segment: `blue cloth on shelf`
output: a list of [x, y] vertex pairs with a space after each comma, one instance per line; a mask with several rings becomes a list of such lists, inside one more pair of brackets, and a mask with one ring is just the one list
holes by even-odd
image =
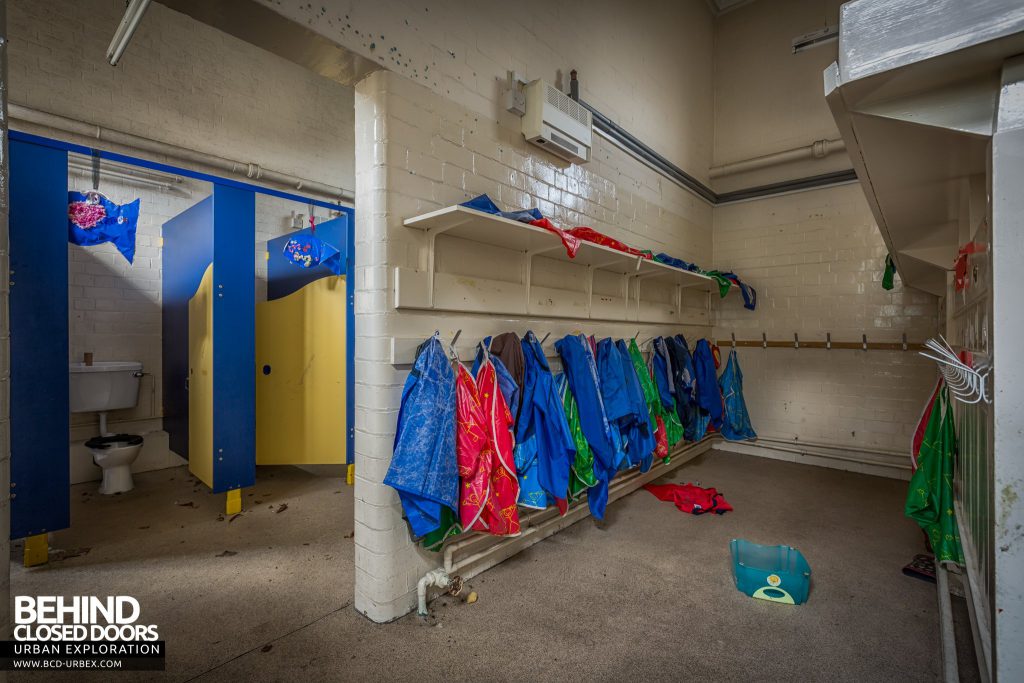
[[449, 507], [457, 519], [459, 474], [455, 446], [455, 376], [441, 342], [435, 335], [418, 348], [414, 365], [403, 387], [392, 460], [383, 482], [397, 491], [414, 538], [419, 538], [440, 528], [443, 506]]
[[133, 263], [136, 245], [136, 234], [140, 208], [140, 199], [124, 205], [117, 205], [98, 192], [93, 191], [84, 193], [71, 190], [68, 194], [68, 238], [70, 243], [82, 246], [93, 246], [108, 242], [112, 243], [129, 263]]
[[655, 435], [652, 429], [645, 397], [625, 341], [621, 339], [614, 343], [623, 367], [627, 394], [631, 407], [631, 414], [628, 421], [621, 429], [627, 445], [628, 462], [632, 466], [639, 465], [642, 472], [648, 471], [653, 463], [653, 455], [657, 444]]
[[588, 340], [581, 335], [569, 335], [555, 342], [571, 391], [576, 400], [579, 411], [581, 429], [594, 454], [594, 473], [599, 483], [588, 491], [588, 502], [592, 515], [599, 520], [604, 518], [607, 503], [608, 485], [616, 470], [617, 450], [604, 407], [596, 361]]
[[743, 379], [736, 351], [732, 349], [730, 353], [725, 369], [719, 379], [719, 385], [724, 403], [724, 416], [721, 431], [723, 437], [729, 440], [750, 440], [758, 438], [751, 423], [743, 395], [742, 384]]
[[[695, 346], [693, 359], [696, 375], [696, 386], [695, 399], [702, 412], [708, 414], [710, 425], [717, 429], [721, 430], [724, 409], [721, 391], [718, 384], [714, 359], [710, 343], [705, 339], [699, 339]], [[702, 434], [696, 438], [702, 438]]]
[[655, 260], [670, 266], [683, 270], [693, 272], [699, 272], [700, 268], [695, 264], [676, 258], [664, 253], [659, 253], [654, 256]]
[[535, 220], [540, 220], [544, 217], [537, 208], [526, 209], [515, 211], [502, 211], [487, 194], [482, 194], [460, 205], [487, 213], [522, 222], [529, 223]]
[[341, 258], [341, 253], [337, 248], [314, 235], [308, 234], [296, 234], [288, 240], [283, 248], [283, 252], [288, 262], [303, 268], [311, 268], [319, 265], [323, 265], [336, 275], [344, 275], [344, 265]]
[[[576, 449], [553, 377], [539, 341], [533, 332], [529, 331], [521, 342], [524, 358], [524, 377], [522, 389], [522, 407], [516, 427], [516, 443], [528, 444], [522, 457], [526, 471], [518, 470], [520, 463], [517, 458], [517, 470], [521, 484], [520, 505], [544, 509], [551, 500], [567, 500], [571, 466], [574, 462]], [[523, 494], [524, 486], [528, 493]]]
[[755, 310], [757, 301], [757, 293], [755, 288], [743, 282], [735, 273], [729, 272], [723, 272], [722, 276], [734, 282], [740, 289], [744, 302], [744, 307], [750, 310]]

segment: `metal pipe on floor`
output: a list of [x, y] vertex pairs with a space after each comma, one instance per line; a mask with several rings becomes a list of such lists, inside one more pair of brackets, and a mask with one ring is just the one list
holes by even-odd
[[951, 604], [948, 582], [948, 569], [940, 562], [936, 562], [936, 578], [938, 596], [940, 636], [943, 678], [945, 683], [959, 683], [959, 679], [955, 636]]
[[[454, 575], [511, 545], [523, 543], [524, 539], [547, 531], [560, 525], [567, 526], [589, 515], [589, 507], [581, 500], [573, 505], [564, 516], [559, 516], [554, 508], [535, 513], [527, 519], [529, 526], [518, 536], [506, 538], [493, 543], [484, 549], [457, 561], [454, 558], [455, 553], [486, 541], [494, 541], [494, 537], [483, 534], [476, 534], [465, 540], [449, 544], [444, 551], [444, 569], [450, 575]], [[666, 464], [662, 462], [643, 473], [635, 469], [614, 480], [609, 487], [608, 501], [611, 502], [636, 489], [643, 484], [667, 473], [689, 460], [679, 457], [691, 453], [693, 458], [710, 448], [712, 443], [720, 437], [716, 435], [692, 444], [688, 444], [672, 453], [672, 461]]]
[[312, 180], [264, 168], [259, 163], [238, 161], [190, 149], [129, 133], [12, 103], [9, 107], [9, 116], [12, 121], [25, 123], [111, 143], [129, 148], [163, 156], [180, 163], [201, 165], [229, 173], [244, 176], [248, 179], [282, 187], [308, 195], [323, 197], [335, 202], [351, 203], [355, 199], [353, 191]]

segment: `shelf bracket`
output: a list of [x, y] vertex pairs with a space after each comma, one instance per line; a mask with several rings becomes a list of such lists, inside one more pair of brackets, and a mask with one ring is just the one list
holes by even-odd
[[540, 248], [523, 252], [525, 260], [523, 271], [525, 294], [525, 302], [524, 310], [529, 313], [531, 306], [532, 284], [532, 263], [535, 256], [554, 251], [562, 247], [560, 246]]
[[432, 309], [434, 305], [434, 285], [436, 265], [436, 254], [435, 245], [437, 236], [462, 225], [473, 219], [468, 217], [464, 219], [442, 227], [431, 228], [426, 231], [427, 241], [427, 264], [428, 286], [428, 303]]

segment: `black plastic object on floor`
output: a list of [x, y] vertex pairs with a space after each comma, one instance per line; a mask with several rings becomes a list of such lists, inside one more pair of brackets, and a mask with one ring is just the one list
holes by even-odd
[[917, 554], [909, 564], [903, 567], [902, 572], [908, 576], [933, 583], [937, 582], [936, 581], [934, 557], [926, 554]]

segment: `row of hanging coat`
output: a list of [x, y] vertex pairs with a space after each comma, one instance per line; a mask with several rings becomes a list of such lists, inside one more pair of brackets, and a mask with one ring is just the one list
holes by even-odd
[[554, 504], [565, 515], [570, 503], [586, 493], [593, 517], [604, 519], [610, 482], [618, 472], [636, 467], [646, 473], [656, 458], [668, 461], [673, 448], [682, 440], [695, 442], [714, 431], [731, 440], [755, 439], [742, 394], [742, 375], [734, 349], [719, 378], [719, 348], [702, 338], [691, 351], [683, 335], [653, 338], [648, 360], [636, 342], [570, 334], [554, 343], [563, 371], [553, 374], [537, 336], [531, 330], [521, 339], [512, 331], [480, 341], [472, 369], [468, 369], [437, 333], [421, 344], [403, 390], [392, 461], [384, 481], [398, 492], [412, 535], [428, 549], [437, 550], [448, 536], [465, 531], [477, 531], [505, 537], [520, 533], [519, 508], [544, 509]]

